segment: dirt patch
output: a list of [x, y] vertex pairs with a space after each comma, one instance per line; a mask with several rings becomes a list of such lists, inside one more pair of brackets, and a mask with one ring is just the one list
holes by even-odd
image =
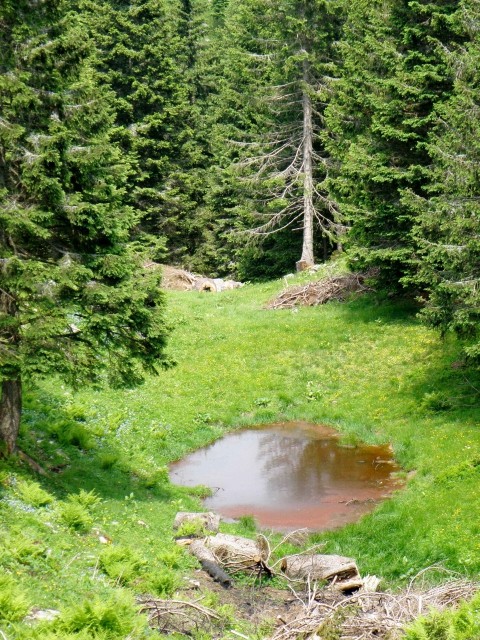
[[256, 629], [270, 620], [276, 626], [285, 622], [294, 613], [300, 613], [301, 609], [300, 603], [290, 591], [273, 587], [263, 584], [256, 583], [252, 586], [237, 584], [232, 588], [226, 589], [201, 570], [197, 570], [192, 578], [185, 578], [186, 585], [182, 593], [189, 599], [195, 599], [199, 597], [206, 591], [215, 593], [221, 603], [230, 605], [236, 610], [236, 618], [240, 620], [248, 620]]

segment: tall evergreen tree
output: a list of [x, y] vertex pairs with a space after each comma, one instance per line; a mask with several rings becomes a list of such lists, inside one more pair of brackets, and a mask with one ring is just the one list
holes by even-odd
[[91, 43], [76, 14], [70, 11], [68, 2], [49, 0], [39, 3], [21, 0], [0, 5], [0, 347], [0, 437], [9, 453], [15, 451], [21, 411], [22, 380], [54, 372], [77, 385], [106, 379], [113, 384], [132, 384], [141, 381], [143, 370], [155, 371], [165, 360], [163, 354], [166, 332], [162, 317], [163, 302], [156, 273], [145, 273], [141, 266], [144, 258], [129, 240], [139, 218], [134, 210], [124, 204], [131, 169], [109, 137], [113, 121], [109, 95], [99, 87], [95, 72], [90, 63]]
[[428, 300], [424, 313], [429, 324], [440, 329], [443, 333], [452, 330], [467, 341], [466, 352], [470, 358], [480, 361], [480, 203], [479, 188], [480, 166], [480, 2], [476, 0], [462, 0], [453, 22], [460, 39], [465, 41], [463, 46], [453, 46], [443, 42], [439, 50], [455, 79], [453, 96], [437, 109], [438, 123], [429, 140], [428, 151], [433, 161], [429, 173], [428, 195], [420, 197], [412, 192], [406, 195], [405, 199], [418, 215], [414, 233], [419, 246], [417, 282], [426, 289]]
[[360, 0], [347, 5], [348, 17], [340, 47], [342, 67], [334, 98], [327, 110], [327, 125], [332, 134], [327, 146], [340, 165], [340, 170], [330, 185], [351, 227], [349, 238], [349, 253], [352, 264], [359, 268], [376, 267], [387, 288], [394, 289], [417, 268], [412, 260], [416, 245], [412, 235], [415, 213], [401, 196], [406, 188], [419, 194], [423, 192], [431, 159], [425, 143], [436, 120], [435, 108], [452, 93], [452, 81], [438, 48], [439, 43], [448, 42], [456, 37], [451, 24], [451, 18], [458, 4], [456, 0], [415, 1], [407, 0]]
[[238, 177], [232, 169], [233, 164], [242, 156], [243, 151], [238, 142], [260, 133], [263, 121], [262, 110], [255, 98], [264, 79], [263, 65], [257, 56], [250, 56], [249, 51], [255, 51], [261, 38], [256, 35], [262, 31], [262, 10], [253, 2], [243, 0], [238, 3], [229, 3], [222, 14], [222, 24], [218, 24], [218, 16], [214, 11], [213, 22], [204, 53], [201, 78], [208, 91], [203, 98], [202, 106], [206, 116], [203, 122], [203, 127], [210, 157], [204, 205], [197, 211], [197, 218], [201, 231], [202, 245], [196, 256], [196, 265], [211, 273], [221, 274], [242, 272], [240, 264], [245, 254], [245, 236], [239, 234], [251, 221], [246, 222], [249, 205], [245, 185], [239, 184]]
[[[159, 0], [99, 1], [86, 0], [82, 4], [86, 22], [91, 26], [98, 49], [98, 64], [103, 80], [115, 93], [116, 137], [123, 149], [133, 159], [134, 169], [130, 185], [130, 203], [143, 212], [142, 227], [158, 238], [162, 238], [170, 260], [179, 261], [192, 250], [197, 234], [192, 222], [197, 203], [202, 197], [202, 178], [196, 168], [202, 165], [202, 150], [195, 140], [197, 124], [196, 90], [193, 86], [189, 66], [195, 63], [193, 16], [197, 0], [187, 2]], [[159, 242], [157, 258], [164, 256], [165, 252]]]

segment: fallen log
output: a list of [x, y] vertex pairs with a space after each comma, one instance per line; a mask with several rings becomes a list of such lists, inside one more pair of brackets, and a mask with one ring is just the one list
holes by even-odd
[[337, 590], [344, 592], [349, 591], [353, 591], [362, 587], [363, 583], [357, 567], [356, 563], [353, 559], [336, 555], [318, 555], [301, 555], [289, 556], [282, 559], [281, 564], [281, 570], [287, 577], [293, 580], [302, 580], [307, 582], [324, 581], [328, 583]]
[[208, 548], [206, 546], [203, 541], [197, 540], [189, 545], [190, 552], [199, 560], [203, 570], [207, 573], [217, 582], [226, 589], [233, 585], [233, 581], [229, 575], [219, 566], [218, 561], [214, 553]]
[[260, 541], [255, 541], [247, 538], [219, 533], [217, 535], [207, 538], [205, 541], [206, 546], [213, 552], [219, 564], [232, 573], [241, 572], [264, 573], [270, 577], [274, 574], [267, 563], [269, 558], [269, 552], [267, 547]]

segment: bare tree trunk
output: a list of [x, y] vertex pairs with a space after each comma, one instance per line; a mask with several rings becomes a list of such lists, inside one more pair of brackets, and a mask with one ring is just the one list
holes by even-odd
[[[303, 164], [304, 174], [303, 197], [304, 203], [303, 226], [303, 242], [301, 259], [297, 264], [297, 270], [304, 270], [314, 265], [313, 231], [315, 214], [314, 195], [313, 164], [313, 113], [311, 99], [307, 92], [307, 88], [305, 87], [302, 100], [304, 121], [303, 122]], [[306, 86], [308, 86], [308, 70], [306, 65], [304, 65], [304, 81]]]
[[22, 404], [22, 387], [20, 378], [15, 380], [4, 380], [1, 385], [0, 414], [0, 440], [5, 441], [7, 455], [10, 455], [16, 451], [16, 446], [20, 423]]

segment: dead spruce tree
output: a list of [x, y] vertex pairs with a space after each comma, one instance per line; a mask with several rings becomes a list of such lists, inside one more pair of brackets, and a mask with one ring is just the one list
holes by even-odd
[[279, 3], [263, 0], [261, 9], [251, 13], [257, 22], [253, 25], [244, 20], [243, 30], [251, 30], [250, 50], [243, 53], [250, 57], [253, 75], [262, 76], [254, 101], [259, 105], [260, 125], [250, 131], [248, 139], [237, 143], [244, 152], [237, 164], [255, 203], [255, 213], [251, 233], [256, 236], [266, 236], [287, 228], [302, 229], [302, 252], [296, 268], [302, 270], [314, 264], [314, 231], [316, 226], [325, 242], [336, 240], [341, 229], [339, 215], [335, 202], [329, 197], [326, 187], [329, 165], [329, 159], [323, 148], [321, 137], [324, 127], [323, 113], [331, 90], [333, 69], [333, 47], [339, 28], [338, 4], [331, 0], [283, 0]]

